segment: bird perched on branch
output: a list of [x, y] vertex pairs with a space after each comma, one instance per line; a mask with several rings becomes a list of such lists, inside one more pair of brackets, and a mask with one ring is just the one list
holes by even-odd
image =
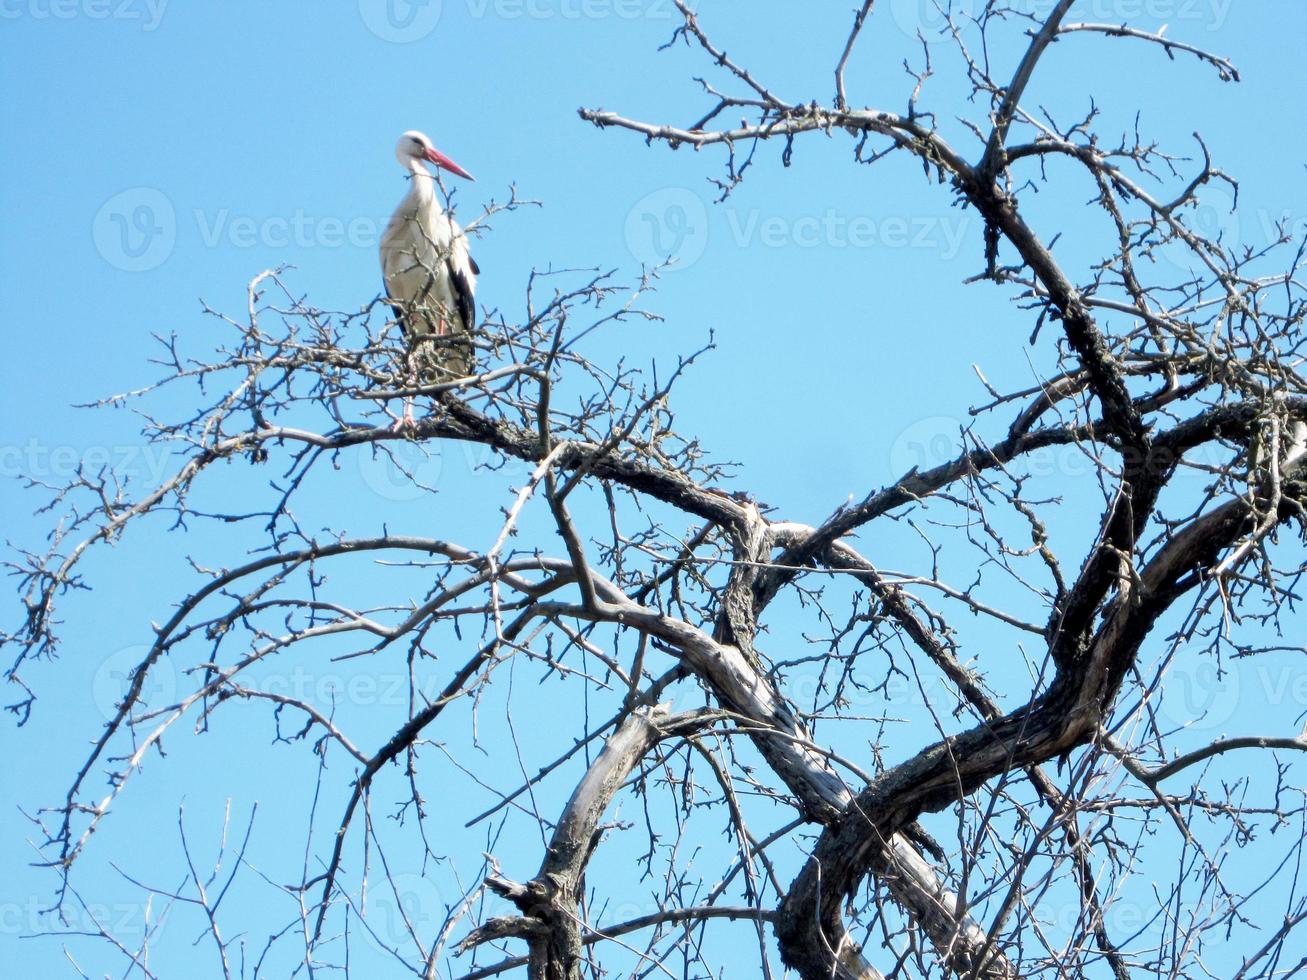
[[[437, 197], [436, 178], [427, 167], [427, 163], [471, 181], [473, 176], [434, 147], [430, 139], [419, 131], [408, 131], [401, 136], [394, 151], [399, 162], [410, 174], [410, 187], [381, 237], [380, 256], [387, 298], [409, 344], [413, 366], [425, 382], [441, 382], [471, 374], [473, 348], [467, 334], [476, 326], [475, 287], [479, 269], [469, 253], [465, 234], [442, 207]], [[411, 417], [411, 409], [406, 408], [406, 419]]]

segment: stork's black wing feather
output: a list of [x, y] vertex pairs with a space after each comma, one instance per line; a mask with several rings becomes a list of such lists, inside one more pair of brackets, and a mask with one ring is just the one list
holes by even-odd
[[[475, 299], [472, 284], [469, 280], [455, 265], [452, 261], [446, 260], [447, 269], [453, 289], [458, 314], [462, 322], [464, 330], [471, 332], [476, 326], [476, 314]], [[478, 268], [469, 256], [469, 263], [474, 274], [480, 273]]]

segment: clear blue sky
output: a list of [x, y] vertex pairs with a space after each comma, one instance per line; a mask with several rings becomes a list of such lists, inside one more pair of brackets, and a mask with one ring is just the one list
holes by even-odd
[[[817, 521], [840, 501], [938, 456], [982, 394], [972, 364], [1000, 387], [1033, 379], [1023, 346], [1032, 325], [997, 289], [961, 283], [981, 266], [979, 223], [905, 160], [865, 169], [851, 163], [847, 139], [801, 141], [787, 170], [776, 146], [762, 147], [749, 179], [724, 206], [713, 203], [720, 154], [647, 148], [630, 134], [594, 130], [574, 114], [583, 104], [684, 125], [702, 108], [691, 78], [708, 67], [687, 50], [655, 53], [677, 24], [666, 0], [375, 0], [191, 3], [139, 0], [0, 0], [0, 213], [0, 319], [6, 326], [0, 454], [6, 537], [33, 546], [46, 528], [13, 477], [59, 478], [82, 460], [106, 459], [146, 480], [163, 461], [144, 451], [127, 412], [85, 413], [69, 406], [151, 380], [152, 333], [176, 332], [201, 351], [223, 336], [199, 303], [240, 314], [246, 281], [263, 269], [288, 263], [291, 288], [325, 309], [357, 310], [377, 294], [376, 232], [406, 188], [391, 151], [399, 132], [418, 127], [479, 180], [459, 192], [466, 208], [505, 195], [510, 184], [545, 206], [503, 218], [476, 247], [482, 303], [520, 314], [526, 273], [544, 265], [637, 268], [669, 249], [681, 259], [649, 304], [667, 320], [600, 340], [592, 353], [644, 362], [717, 338], [718, 349], [681, 389], [681, 419], [718, 457], [740, 461], [740, 484], [795, 519]], [[1138, 108], [1143, 131], [1188, 154], [1200, 129], [1220, 166], [1243, 182], [1238, 212], [1209, 219], [1250, 245], [1264, 240], [1275, 217], [1307, 223], [1307, 111], [1301, 98], [1307, 7], [1289, 2], [1230, 5], [1219, 0], [1092, 0], [1075, 19], [1132, 22], [1212, 49], [1237, 63], [1245, 81], [1229, 86], [1192, 60], [1101, 37], [1071, 39], [1049, 54], [1034, 88], [1066, 120], [1099, 103], [1108, 133], [1128, 129]], [[96, 559], [114, 585], [80, 608], [58, 662], [26, 671], [42, 698], [27, 729], [0, 726], [8, 774], [0, 819], [0, 973], [26, 977], [71, 975], [55, 940], [20, 938], [49, 925], [37, 913], [54, 879], [31, 867], [30, 827], [20, 813], [57, 801], [97, 725], [114, 676], [174, 599], [181, 546], [164, 540]], [[183, 798], [201, 836], [212, 841], [221, 800], [232, 793], [234, 821], [261, 799], [265, 832], [300, 803], [302, 757], [244, 775], [207, 778], [256, 754], [275, 760], [264, 725], [249, 737], [175, 741], [167, 765], [153, 765], [101, 835], [85, 891], [131, 896], [106, 862], [111, 855], [159, 885], [176, 870], [176, 810]], [[828, 100], [852, 5], [702, 2], [703, 24], [786, 98]], [[849, 74], [850, 101], [900, 111], [907, 101], [901, 63], [916, 45], [902, 28], [916, 17], [916, 0], [882, 0]], [[424, 522], [430, 513], [375, 469], [357, 474], [355, 531], [403, 518]], [[1079, 184], [1068, 207], [1034, 213], [1065, 225], [1067, 254], [1077, 257], [1076, 216], [1091, 190]], [[468, 460], [458, 448], [433, 465], [451, 478], [449, 502], [468, 477]], [[83, 967], [96, 976], [112, 969], [104, 951], [81, 945]], [[943, 79], [927, 107], [954, 116]], [[470, 539], [490, 526], [484, 514], [466, 519]], [[139, 912], [125, 896], [112, 908], [127, 919]], [[508, 786], [512, 763], [483, 777]], [[257, 903], [245, 923], [261, 942]]]

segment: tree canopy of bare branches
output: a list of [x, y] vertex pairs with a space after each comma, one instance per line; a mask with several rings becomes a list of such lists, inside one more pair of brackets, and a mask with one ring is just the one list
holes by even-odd
[[[1177, 671], [1244, 660], [1290, 665], [1302, 651], [1295, 614], [1307, 493], [1307, 380], [1302, 373], [1302, 242], [1252, 249], [1205, 234], [1191, 219], [1209, 189], [1239, 190], [1197, 136], [1184, 157], [1139, 133], [1101, 133], [1088, 86], [1082, 118], [1059, 121], [1041, 102], [1040, 69], [1088, 45], [1133, 45], [1163, 67], [1188, 60], [1221, 84], [1239, 80], [1235, 65], [1180, 36], [1068, 19], [1073, 3], [977, 2], [911, 51], [895, 105], [861, 105], [849, 66], [884, 14], [866, 0], [838, 39], [828, 101], [788, 99], [681, 0], [681, 20], [670, 40], [703, 66], [693, 103], [654, 120], [583, 107], [581, 120], [661, 150], [693, 147], [726, 200], [766, 155], [787, 163], [812, 140], [844, 145], [869, 182], [890, 180], [880, 161], [909, 158], [938, 195], [979, 219], [971, 289], [1001, 291], [1013, 305], [997, 345], [1026, 352], [1040, 380], [1016, 391], [987, 386], [953, 457], [838, 501], [814, 524], [771, 509], [674, 408], [687, 371], [715, 370], [710, 343], [654, 370], [587, 357], [586, 338], [629, 321], [648, 321], [653, 268], [635, 284], [608, 273], [544, 270], [531, 277], [520, 314], [491, 311], [475, 334], [482, 374], [434, 385], [408, 374], [401, 339], [379, 303], [353, 314], [317, 310], [279, 269], [256, 277], [241, 314], [217, 313], [231, 342], [201, 355], [165, 336], [159, 382], [102, 404], [137, 406], [149, 440], [175, 453], [172, 475], [144, 491], [88, 470], [53, 491], [49, 547], [10, 558], [23, 610], [4, 638], [16, 722], [41, 709], [28, 667], [59, 652], [60, 622], [113, 561], [154, 535], [211, 524], [231, 530], [230, 551], [190, 555], [195, 584], [167, 599], [122, 697], [61, 799], [34, 817], [65, 902], [75, 900], [78, 863], [167, 740], [221, 736], [224, 717], [267, 710], [316, 785], [300, 867], [263, 874], [236, 857], [219, 874], [191, 864], [180, 889], [142, 883], [159, 900], [197, 914], [222, 976], [259, 976], [264, 957], [289, 954], [300, 975], [350, 974], [350, 941], [370, 932], [386, 956], [418, 976], [575, 978], [621, 968], [637, 976], [713, 976], [730, 949], [728, 973], [822, 977], [1291, 976], [1304, 960], [1302, 720], [1266, 711], [1245, 735], [1215, 735], [1159, 707]], [[422, 493], [418, 452], [476, 446], [497, 490], [476, 501], [436, 497], [422, 529], [404, 530], [316, 498], [355, 457], [385, 458]], [[404, 694], [383, 718], [259, 685], [270, 663], [324, 663], [401, 675]], [[399, 936], [377, 936], [367, 905], [405, 874], [431, 875], [456, 867], [460, 890], [433, 916], [405, 918]], [[259, 877], [288, 904], [285, 919], [238, 943], [223, 929], [223, 897], [236, 874]], [[1084, 460], [1089, 476], [1072, 481], [1034, 465], [1051, 450]], [[150, 399], [182, 389], [194, 409], [180, 418], [152, 415]], [[1079, 211], [1076, 227], [1045, 226], [1037, 195]], [[150, 679], [167, 664], [183, 679], [173, 698], [150, 698]], [[894, 684], [918, 694], [909, 726], [886, 707]], [[484, 757], [521, 768], [516, 785], [489, 785]], [[457, 853], [444, 826], [466, 824], [483, 844]], [[130, 969], [152, 977], [147, 949], [117, 945]], [[639, 891], [650, 905], [614, 919], [605, 906]], [[409, 398], [427, 407], [410, 430], [390, 424]], [[488, 208], [471, 233], [524, 205], [514, 197]], [[449, 790], [455, 775], [478, 784], [486, 799]]]

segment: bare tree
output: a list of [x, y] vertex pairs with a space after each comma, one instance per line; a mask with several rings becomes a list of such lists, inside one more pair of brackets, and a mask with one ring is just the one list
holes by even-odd
[[[1307, 469], [1301, 242], [1254, 249], [1199, 233], [1191, 218], [1209, 186], [1237, 187], [1196, 138], [1197, 159], [1182, 159], [1136, 133], [1101, 135], [1095, 107], [1068, 124], [1040, 106], [1036, 69], [1071, 35], [1195, 62], [1226, 82], [1239, 78], [1231, 63], [1180, 39], [1119, 24], [1068, 23], [1069, 0], [1032, 12], [1014, 0], [953, 14], [905, 65], [903, 111], [853, 106], [844, 69], [880, 13], [863, 1], [838, 56], [831, 102], [791, 102], [729, 54], [680, 0], [674, 38], [702, 56], [704, 110], [683, 127], [584, 108], [582, 119], [669, 147], [720, 148], [724, 199], [772, 147], [788, 162], [806, 137], [847, 138], [857, 163], [912, 156], [938, 192], [983, 222], [972, 287], [1009, 294], [1041, 381], [1020, 391], [989, 388], [953, 459], [869, 490], [811, 527], [762, 506], [673, 413], [674, 387], [704, 350], [650, 372], [586, 358], [582, 339], [645, 312], [644, 288], [577, 271], [534, 274], [521, 317], [490, 313], [476, 335], [482, 374], [437, 385], [409, 376], [395, 326], [374, 313], [327, 314], [294, 295], [279, 271], [257, 277], [225, 348], [198, 358], [164, 338], [165, 378], [110, 405], [193, 385], [193, 413], [146, 420], [145, 435], [180, 454], [171, 479], [141, 495], [91, 471], [56, 489], [50, 549], [13, 560], [26, 614], [8, 636], [20, 724], [37, 702], [21, 672], [58, 645], [57, 604], [82, 587], [85, 556], [152, 516], [245, 529], [240, 561], [194, 555], [195, 586], [157, 628], [122, 700], [60, 803], [37, 818], [69, 902], [77, 863], [149, 754], [186, 721], [202, 733], [219, 713], [272, 709], [280, 740], [307, 744], [322, 798], [344, 801], [306, 811], [302, 867], [263, 878], [294, 906], [262, 946], [224, 934], [222, 898], [243, 861], [209, 873], [191, 864], [181, 888], [149, 890], [200, 915], [223, 976], [259, 976], [265, 958], [291, 946], [304, 974], [350, 970], [350, 937], [371, 929], [365, 895], [447, 860], [476, 875], [435, 921], [413, 921], [385, 952], [418, 976], [490, 977], [524, 965], [531, 977], [568, 978], [619, 966], [637, 975], [716, 975], [722, 947], [753, 935], [758, 959], [731, 972], [776, 975], [776, 956], [802, 977], [1287, 976], [1303, 968], [1303, 942], [1301, 720], [1266, 712], [1252, 735], [1214, 739], [1157, 707], [1169, 677], [1195, 661], [1292, 663]], [[486, 469], [525, 461], [504, 483], [497, 531], [469, 542], [444, 496], [430, 535], [354, 531], [358, 515], [338, 513], [325, 529], [300, 517], [296, 504], [352, 456], [461, 442], [487, 448]], [[354, 735], [335, 706], [264, 689], [252, 680], [268, 661], [330, 658], [400, 666], [409, 692], [380, 742]], [[440, 787], [460, 769], [496, 801], [459, 815], [487, 833], [481, 853], [451, 853], [429, 826], [454, 800]], [[511, 692], [549, 681], [560, 701], [549, 732], [523, 733], [480, 707], [505, 675]], [[1075, 243], [1095, 260], [1070, 263], [1026, 209], [1036, 192], [1082, 210]], [[482, 758], [441, 748], [454, 723], [497, 762], [522, 760], [519, 786], [486, 786]], [[905, 733], [871, 705], [900, 680], [921, 692], [922, 719]], [[177, 699], [146, 701], [146, 681], [167, 661], [190, 680]], [[334, 585], [344, 567], [370, 568], [385, 601], [340, 594]], [[605, 902], [641, 887], [654, 898], [645, 913], [601, 924]], [[1073, 482], [1032, 465], [1051, 449], [1077, 454], [1091, 475]], [[928, 105], [940, 60], [957, 66], [965, 97]], [[403, 399], [430, 404], [411, 432], [390, 425]], [[527, 845], [539, 863], [505, 868], [499, 853]], [[391, 859], [401, 837], [417, 847], [417, 864]], [[149, 977], [148, 950], [116, 947]], [[643, 817], [607, 823], [619, 800]], [[602, 859], [624, 842], [637, 861]]]

